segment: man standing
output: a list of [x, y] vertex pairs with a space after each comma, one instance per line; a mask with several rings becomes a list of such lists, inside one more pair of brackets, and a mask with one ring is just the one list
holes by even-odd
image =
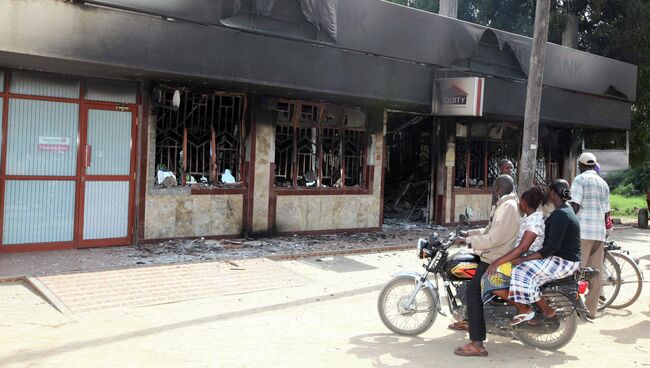
[[[572, 197], [571, 204], [579, 220], [581, 233], [581, 267], [592, 267], [602, 272], [604, 253], [604, 243], [606, 235], [606, 216], [610, 213], [609, 188], [607, 184], [598, 174], [595, 170], [597, 163], [595, 155], [585, 152], [579, 158], [579, 169], [581, 173], [574, 179], [571, 189]], [[594, 319], [602, 287], [602, 277], [591, 278], [589, 290], [586, 300], [586, 306], [589, 311], [588, 317]]]
[[474, 249], [476, 254], [480, 256], [481, 260], [467, 290], [467, 308], [470, 338], [471, 342], [454, 350], [455, 354], [463, 356], [487, 356], [488, 354], [483, 344], [486, 337], [486, 328], [483, 313], [483, 304], [481, 296], [481, 278], [489, 266], [489, 264], [513, 249], [520, 226], [520, 214], [517, 200], [517, 196], [514, 192], [514, 179], [508, 175], [500, 175], [495, 181], [495, 189], [499, 199], [497, 203], [490, 222], [486, 228], [469, 231], [466, 238], [457, 238], [456, 242], [464, 242]]

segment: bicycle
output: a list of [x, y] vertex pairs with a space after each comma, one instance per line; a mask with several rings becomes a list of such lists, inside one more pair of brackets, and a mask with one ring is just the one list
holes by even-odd
[[643, 285], [643, 280], [642, 273], [638, 266], [636, 261], [629, 256], [629, 252], [623, 250], [611, 240], [605, 243], [605, 253], [602, 276], [603, 278], [603, 287], [599, 303], [598, 310], [602, 310], [606, 308], [620, 309], [625, 308], [633, 304], [639, 297], [641, 293]]

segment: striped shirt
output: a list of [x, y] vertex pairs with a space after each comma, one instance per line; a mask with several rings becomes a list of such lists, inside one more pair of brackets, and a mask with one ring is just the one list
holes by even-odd
[[605, 213], [610, 212], [609, 193], [610, 195], [608, 184], [593, 170], [587, 170], [576, 177], [571, 187], [571, 202], [578, 204], [580, 208], [577, 215], [580, 225], [581, 235], [581, 239], [588, 240], [605, 241], [605, 236], [606, 232], [605, 225]]

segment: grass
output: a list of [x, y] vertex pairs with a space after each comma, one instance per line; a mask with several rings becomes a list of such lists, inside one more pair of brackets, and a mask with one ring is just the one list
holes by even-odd
[[643, 208], [647, 208], [647, 205], [645, 196], [641, 196], [627, 197], [619, 195], [612, 194], [610, 197], [611, 215], [614, 218], [624, 217], [628, 217], [636, 218], [638, 209]]

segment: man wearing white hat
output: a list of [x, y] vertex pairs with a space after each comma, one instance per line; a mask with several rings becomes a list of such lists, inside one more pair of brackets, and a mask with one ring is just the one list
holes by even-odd
[[[606, 233], [606, 215], [610, 212], [609, 193], [608, 184], [601, 178], [595, 170], [597, 163], [596, 157], [591, 153], [585, 152], [578, 158], [580, 174], [574, 180], [571, 187], [571, 204], [579, 220], [581, 232], [581, 267], [593, 267], [602, 272], [604, 253], [604, 244]], [[594, 318], [602, 288], [602, 277], [591, 278], [589, 290], [586, 300], [586, 305], [589, 311], [589, 317]]]

